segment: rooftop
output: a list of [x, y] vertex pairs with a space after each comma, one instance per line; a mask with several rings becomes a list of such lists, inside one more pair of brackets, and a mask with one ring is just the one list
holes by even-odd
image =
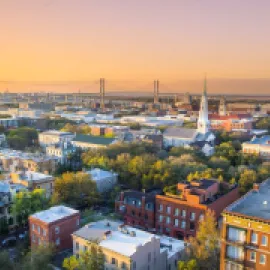
[[31, 217], [42, 221], [46, 223], [51, 223], [64, 218], [70, 216], [74, 214], [79, 213], [79, 211], [62, 205], [58, 205], [60, 206], [55, 206], [43, 211], [33, 214]]
[[264, 135], [266, 136], [258, 137], [254, 137], [251, 141], [244, 143], [247, 144], [256, 144], [265, 145], [269, 145], [270, 147], [270, 135]]
[[40, 181], [45, 180], [52, 177], [53, 176], [37, 172], [29, 171], [22, 171], [14, 173], [18, 175], [19, 175], [19, 179], [21, 180], [28, 181], [38, 181], [36, 182]]
[[55, 130], [50, 130], [40, 133], [43, 135], [54, 135], [61, 136], [68, 135], [72, 135], [74, 134], [70, 132], [66, 132]]
[[94, 168], [96, 169], [93, 169], [89, 171], [86, 172], [91, 175], [92, 180], [96, 181], [103, 180], [101, 179], [112, 177], [116, 175], [116, 173], [108, 171], [103, 170], [98, 168]]
[[261, 183], [258, 190], [252, 190], [249, 192], [244, 196], [226, 208], [225, 211], [228, 212], [244, 215], [249, 217], [250, 218], [259, 218], [265, 220], [270, 221], [270, 178], [266, 179], [262, 184]]
[[184, 242], [179, 240], [173, 239], [169, 237], [164, 236], [160, 237], [156, 235], [129, 226], [125, 226], [119, 221], [111, 221], [106, 219], [97, 222], [91, 223], [85, 226], [79, 230], [73, 233], [73, 235], [84, 238], [89, 241], [99, 239], [100, 241], [99, 245], [105, 248], [116, 252], [128, 257], [131, 257], [136, 251], [139, 246], [142, 246], [149, 242], [153, 239], [160, 240], [161, 244], [160, 247], [161, 251], [167, 248], [169, 256], [179, 251], [184, 248]]
[[94, 136], [79, 134], [77, 134], [73, 141], [89, 143], [92, 144], [107, 145], [111, 144], [115, 139], [116, 138], [109, 138], [98, 136]]
[[169, 127], [171, 128], [167, 128], [163, 134], [164, 137], [175, 137], [188, 138], [192, 138], [196, 135], [197, 131], [197, 129], [193, 129], [178, 127]]

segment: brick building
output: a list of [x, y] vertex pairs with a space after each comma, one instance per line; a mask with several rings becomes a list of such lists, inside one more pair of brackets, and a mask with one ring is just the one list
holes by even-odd
[[270, 194], [270, 177], [260, 185], [255, 184], [252, 190], [241, 198], [226, 208], [223, 212], [223, 221], [221, 237], [221, 261], [220, 270], [235, 269], [248, 269], [265, 270], [270, 269], [270, 206], [269, 202]]
[[75, 231], [79, 229], [80, 220], [80, 216], [79, 211], [75, 210], [71, 208], [59, 205], [61, 206], [50, 207], [52, 208], [34, 214], [29, 217], [29, 228], [30, 242], [32, 248], [36, 246], [45, 244], [54, 245], [57, 250], [61, 250], [69, 248], [72, 248], [72, 239], [71, 234]]
[[122, 215], [125, 223], [126, 224], [136, 227], [150, 230], [155, 228], [155, 197], [156, 193], [152, 192], [153, 193], [147, 193], [135, 191], [126, 191], [120, 193], [120, 196], [116, 199], [115, 208], [116, 212]]
[[156, 195], [156, 231], [176, 238], [181, 239], [191, 236], [195, 236], [199, 221], [208, 209], [213, 210], [217, 218], [218, 218], [225, 207], [239, 198], [238, 189], [237, 187], [232, 188], [227, 191], [227, 193], [221, 193], [221, 185], [217, 180], [201, 179], [201, 180], [188, 183], [178, 183], [176, 191], [174, 194], [170, 193], [166, 193], [165, 195]]

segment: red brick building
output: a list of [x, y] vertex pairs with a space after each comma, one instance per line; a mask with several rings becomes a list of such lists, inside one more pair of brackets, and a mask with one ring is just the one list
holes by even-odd
[[146, 193], [135, 191], [124, 191], [126, 192], [121, 192], [115, 203], [115, 209], [117, 213], [123, 216], [124, 222], [126, 224], [136, 227], [150, 230], [155, 228], [155, 197], [156, 193]]
[[225, 194], [221, 194], [220, 189], [220, 183], [215, 180], [207, 180], [203, 179], [199, 181], [193, 181], [189, 183], [178, 183], [176, 194], [172, 194], [168, 193], [164, 195], [156, 195], [156, 216], [155, 214], [156, 221], [156, 231], [179, 239], [183, 239], [190, 236], [195, 236], [199, 221], [204, 215], [207, 209], [213, 210], [217, 218], [225, 207], [239, 198], [238, 189], [237, 187], [232, 188]]
[[74, 231], [78, 230], [80, 222], [80, 216], [79, 211], [73, 209], [68, 207], [62, 206], [55, 206], [47, 210], [39, 212], [30, 216], [29, 219], [29, 233], [30, 237], [31, 247], [34, 247], [40, 245], [51, 245], [55, 246], [57, 250], [61, 250], [69, 248], [72, 248], [72, 240], [71, 235]]

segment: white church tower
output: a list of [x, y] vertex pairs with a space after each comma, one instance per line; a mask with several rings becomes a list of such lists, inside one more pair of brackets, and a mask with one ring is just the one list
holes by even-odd
[[209, 130], [210, 125], [208, 117], [208, 107], [207, 90], [207, 82], [205, 77], [204, 85], [203, 96], [202, 94], [200, 109], [198, 121], [197, 126], [198, 133], [199, 132], [203, 134], [206, 134]]

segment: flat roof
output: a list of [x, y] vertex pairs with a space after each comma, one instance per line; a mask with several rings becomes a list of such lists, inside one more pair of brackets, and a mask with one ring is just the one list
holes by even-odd
[[252, 190], [245, 195], [241, 198], [226, 208], [225, 209], [226, 212], [230, 212], [235, 214], [239, 214], [247, 216], [250, 218], [258, 218], [270, 221], [270, 178], [269, 178], [259, 185], [259, 190]]
[[[171, 256], [184, 248], [184, 241], [178, 240], [165, 236], [158, 236], [148, 232], [128, 226], [123, 227], [127, 233], [119, 230], [119, 226], [124, 224], [120, 221], [113, 221], [105, 219], [87, 225], [72, 234], [74, 235], [90, 241], [98, 239], [100, 241], [99, 244], [102, 247], [113, 251], [128, 257], [131, 257], [136, 251], [139, 246], [142, 246], [149, 242], [154, 238], [161, 241], [160, 250], [162, 251], [166, 249], [168, 250], [168, 255]], [[104, 234], [110, 231], [110, 235], [104, 239]], [[130, 233], [133, 232], [134, 236]]]
[[30, 216], [31, 217], [42, 221], [46, 223], [51, 223], [64, 218], [70, 216], [74, 214], [79, 213], [79, 211], [62, 205], [58, 205], [60, 206], [55, 206], [43, 211], [38, 212]]
[[93, 169], [89, 171], [86, 171], [87, 173], [91, 175], [92, 180], [97, 181], [101, 180], [105, 178], [112, 177], [116, 175], [117, 175], [117, 174], [113, 172], [107, 171], [97, 168]]
[[39, 182], [37, 181], [47, 180], [48, 178], [52, 178], [52, 175], [49, 175], [38, 172], [28, 171], [22, 172], [24, 171], [22, 171], [14, 173], [17, 174], [21, 177], [18, 179], [28, 181], [35, 181]]

